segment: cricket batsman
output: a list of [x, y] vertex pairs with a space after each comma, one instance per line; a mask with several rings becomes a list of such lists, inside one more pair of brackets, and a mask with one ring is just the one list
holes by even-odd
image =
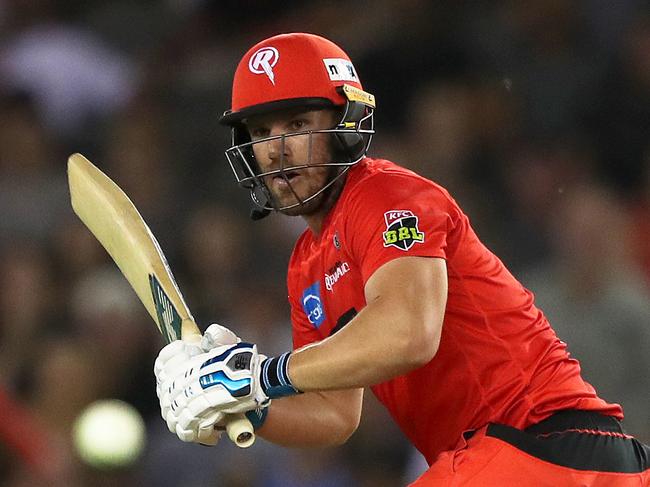
[[170, 430], [183, 441], [216, 444], [227, 413], [246, 413], [260, 436], [280, 445], [298, 447], [343, 444], [353, 433], [361, 420], [363, 388], [369, 387], [430, 466], [413, 486], [650, 486], [650, 450], [623, 429], [621, 406], [604, 401], [581, 376], [579, 363], [571, 357], [530, 294], [480, 241], [463, 211], [443, 187], [390, 161], [366, 156], [373, 132], [374, 97], [363, 89], [358, 73], [346, 53], [331, 41], [312, 34], [296, 33], [274, 36], [255, 45], [244, 55], [235, 72], [231, 106], [219, 121], [232, 129], [233, 144], [225, 153], [239, 185], [250, 192], [257, 209], [252, 216], [257, 220], [272, 211], [303, 218], [308, 226], [295, 245], [287, 275], [294, 349], [272, 358], [217, 324], [207, 328], [200, 346], [178, 341], [165, 346], [156, 360], [155, 371], [162, 414]]

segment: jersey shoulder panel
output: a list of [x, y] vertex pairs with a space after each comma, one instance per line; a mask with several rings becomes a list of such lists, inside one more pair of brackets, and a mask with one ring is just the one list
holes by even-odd
[[445, 189], [435, 183], [389, 161], [384, 160], [366, 159], [364, 165], [351, 174], [341, 204], [337, 209], [339, 219], [343, 219], [343, 238], [351, 254], [359, 262], [365, 282], [376, 269], [392, 259], [404, 256], [420, 256], [446, 258], [448, 251], [448, 236], [460, 220], [462, 213], [453, 199]]

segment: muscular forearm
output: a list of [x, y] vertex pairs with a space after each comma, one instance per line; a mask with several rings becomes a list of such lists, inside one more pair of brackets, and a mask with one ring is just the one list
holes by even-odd
[[261, 436], [267, 440], [280, 445], [292, 447], [317, 447], [338, 445], [344, 443], [356, 429], [359, 423], [363, 390], [333, 391], [322, 393], [307, 393], [295, 396], [274, 400], [270, 406], [268, 415], [263, 425], [257, 432]]
[[[419, 343], [412, 341], [408, 329], [400, 330], [400, 317], [389, 313], [391, 307], [378, 303], [374, 306], [365, 308], [347, 328], [313, 346], [294, 352], [289, 363], [289, 373], [294, 387], [302, 391], [342, 389], [352, 387], [364, 387], [376, 384], [405, 373], [428, 362], [433, 356], [436, 350], [437, 341], [434, 336], [430, 341], [421, 336]], [[377, 333], [377, 329], [391, 329], [391, 334]], [[432, 343], [429, 347], [424, 346], [426, 342]]]
[[[425, 260], [432, 270], [418, 282], [408, 278], [411, 265], [426, 266], [422, 261], [403, 262], [398, 267], [387, 264], [377, 271], [377, 278], [385, 282], [384, 272], [400, 285], [399, 291], [385, 292], [385, 286], [371, 287], [367, 306], [344, 328], [332, 336], [313, 345], [294, 352], [289, 363], [288, 372], [294, 387], [303, 391], [328, 390], [370, 386], [390, 379], [423, 365], [432, 359], [436, 352], [440, 337], [446, 297], [446, 275], [443, 261], [436, 259]], [[423, 300], [420, 287], [422, 280], [428, 280], [428, 286], [432, 289]]]

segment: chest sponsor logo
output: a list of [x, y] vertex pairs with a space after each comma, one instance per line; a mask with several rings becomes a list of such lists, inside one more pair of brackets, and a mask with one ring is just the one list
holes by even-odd
[[410, 249], [415, 243], [423, 243], [425, 238], [425, 234], [418, 229], [418, 217], [412, 212], [408, 210], [390, 210], [384, 214], [386, 226], [386, 230], [383, 234], [383, 243], [384, 247], [388, 247], [393, 246], [401, 250], [406, 251]]
[[332, 291], [334, 286], [338, 280], [346, 274], [350, 270], [350, 266], [347, 262], [343, 262], [337, 261], [335, 265], [325, 274], [325, 283], [327, 291]]
[[302, 303], [303, 309], [310, 323], [314, 325], [317, 329], [325, 320], [325, 314], [322, 302], [320, 290], [320, 282], [316, 282], [304, 290], [302, 297]]

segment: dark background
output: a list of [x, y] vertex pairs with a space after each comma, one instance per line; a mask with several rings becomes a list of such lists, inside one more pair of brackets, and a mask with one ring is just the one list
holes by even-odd
[[[273, 34], [294, 31], [316, 32], [335, 41], [350, 54], [366, 90], [377, 96], [376, 130], [370, 154], [392, 159], [446, 186], [470, 217], [480, 237], [537, 296], [537, 301], [603, 398], [624, 404], [628, 431], [650, 442], [650, 11], [646, 1], [466, 1], [382, 0], [286, 2], [181, 0], [113, 1], [0, 0], [0, 417], [5, 430], [26, 425], [20, 413], [3, 404], [7, 398], [18, 402], [22, 412], [33, 416], [38, 434], [0, 435], [0, 485], [277, 486], [401, 486], [424, 469], [423, 463], [372, 397], [368, 396], [361, 427], [348, 444], [336, 449], [292, 451], [260, 441], [249, 451], [240, 451], [225, 441], [214, 449], [184, 444], [167, 431], [158, 410], [151, 364], [163, 343], [124, 278], [70, 210], [65, 171], [67, 155], [80, 150], [106, 171], [128, 192], [160, 241], [200, 325], [221, 322], [268, 354], [282, 353], [291, 346], [284, 270], [295, 238], [304, 227], [300, 220], [273, 216], [255, 224], [248, 219], [249, 199], [236, 185], [223, 154], [231, 135], [216, 123], [221, 112], [229, 107], [230, 85], [236, 64], [251, 45]], [[136, 406], [148, 422], [148, 443], [144, 455], [128, 470], [102, 472], [82, 465], [70, 445], [70, 426], [82, 409], [96, 398], [118, 397]]]

